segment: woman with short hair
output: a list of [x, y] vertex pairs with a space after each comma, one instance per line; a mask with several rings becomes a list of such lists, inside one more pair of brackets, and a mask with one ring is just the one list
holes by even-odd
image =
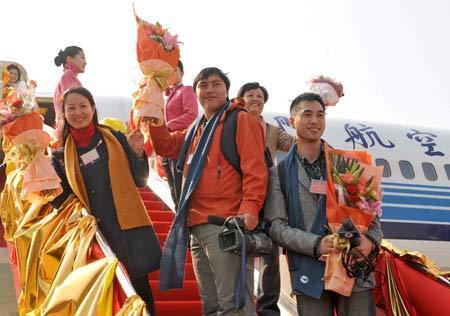
[[238, 97], [243, 98], [245, 102], [245, 109], [260, 122], [263, 127], [266, 142], [266, 146], [269, 150], [273, 162], [275, 162], [275, 155], [277, 151], [288, 152], [292, 145], [296, 143], [295, 138], [279, 127], [268, 123], [264, 119], [262, 115], [265, 103], [268, 101], [269, 95], [266, 88], [262, 86], [257, 82], [251, 82], [243, 85], [238, 92]]
[[15, 64], [9, 64], [7, 67], [7, 68], [9, 75], [9, 80], [7, 84], [6, 83], [7, 87], [16, 88], [19, 84], [22, 78], [20, 68]]

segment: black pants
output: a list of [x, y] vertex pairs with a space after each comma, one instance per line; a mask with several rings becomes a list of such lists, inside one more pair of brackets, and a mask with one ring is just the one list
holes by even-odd
[[131, 282], [136, 292], [142, 299], [146, 304], [146, 307], [149, 312], [151, 316], [155, 316], [155, 307], [152, 292], [149, 283], [147, 274], [146, 276], [131, 280]]

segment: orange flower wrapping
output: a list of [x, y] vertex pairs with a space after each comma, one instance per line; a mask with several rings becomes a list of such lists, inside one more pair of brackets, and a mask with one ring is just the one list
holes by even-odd
[[[155, 117], [160, 119], [164, 118], [163, 114], [164, 102], [162, 92], [170, 85], [175, 83], [176, 79], [174, 70], [177, 66], [180, 57], [180, 53], [176, 36], [171, 35], [158, 23], [155, 25], [148, 23], [135, 15], [137, 23], [137, 45], [136, 47], [137, 57], [141, 71], [145, 75], [145, 79], [141, 81], [139, 90], [133, 94], [135, 114], [136, 117]], [[162, 42], [159, 42], [152, 36], [156, 36]]]
[[136, 49], [138, 62], [141, 63], [144, 61], [151, 59], [161, 60], [166, 62], [174, 68], [176, 68], [178, 61], [180, 58], [180, 52], [178, 47], [175, 47], [171, 52], [167, 52], [160, 43], [154, 41], [148, 37], [146, 32], [144, 23], [138, 21], [138, 25], [137, 44]]
[[[335, 192], [335, 186], [332, 177], [328, 175], [327, 180], [327, 207], [326, 214], [329, 225], [333, 232], [337, 232], [341, 226], [345, 218], [349, 217], [357, 227], [360, 233], [365, 233], [373, 220], [374, 214], [367, 213], [362, 210], [338, 204]], [[327, 258], [324, 277], [325, 289], [335, 292], [347, 297], [351, 295], [355, 279], [348, 276], [342, 263], [342, 251], [330, 254]], [[329, 159], [328, 159], [330, 151], [343, 156], [359, 159], [357, 160], [364, 164], [370, 165], [372, 158], [366, 151], [346, 151], [335, 149], [330, 149], [325, 145], [325, 151], [327, 170], [327, 174], [331, 176], [331, 168]]]
[[33, 112], [19, 118], [12, 122], [7, 124], [3, 128], [3, 133], [7, 138], [11, 139], [25, 131], [34, 129], [38, 129], [43, 130], [43, 120], [41, 116], [37, 112]]

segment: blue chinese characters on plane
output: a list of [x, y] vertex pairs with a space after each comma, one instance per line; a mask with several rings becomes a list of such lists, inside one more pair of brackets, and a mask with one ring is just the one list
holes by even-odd
[[344, 142], [352, 142], [354, 150], [356, 148], [356, 144], [358, 144], [367, 149], [367, 148], [375, 146], [377, 144], [385, 148], [394, 148], [395, 144], [389, 140], [386, 142], [383, 141], [373, 127], [367, 126], [363, 124], [358, 124], [360, 127], [350, 125], [349, 123], [345, 123], [345, 130], [349, 136]]
[[407, 136], [410, 139], [412, 139], [421, 144], [421, 146], [428, 148], [425, 154], [431, 156], [444, 156], [444, 153], [440, 151], [435, 150], [434, 146], [438, 146], [435, 142], [435, 138], [438, 136], [432, 133], [425, 132], [421, 132], [415, 129], [410, 129], [414, 132], [408, 133]]

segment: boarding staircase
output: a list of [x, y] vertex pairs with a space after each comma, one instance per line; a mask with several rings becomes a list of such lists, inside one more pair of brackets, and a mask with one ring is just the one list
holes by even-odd
[[[190, 252], [188, 251], [186, 262], [186, 268], [184, 285], [183, 289], [164, 291], [159, 291], [159, 270], [150, 274], [149, 278], [155, 302], [157, 315], [172, 316], [178, 315], [189, 316], [198, 316], [202, 314], [201, 308], [201, 304], [195, 279]], [[140, 194], [149, 215], [153, 223], [154, 229], [159, 239], [161, 246], [163, 247], [174, 218], [174, 213], [160, 200], [156, 194], [147, 187], [140, 190]]]

